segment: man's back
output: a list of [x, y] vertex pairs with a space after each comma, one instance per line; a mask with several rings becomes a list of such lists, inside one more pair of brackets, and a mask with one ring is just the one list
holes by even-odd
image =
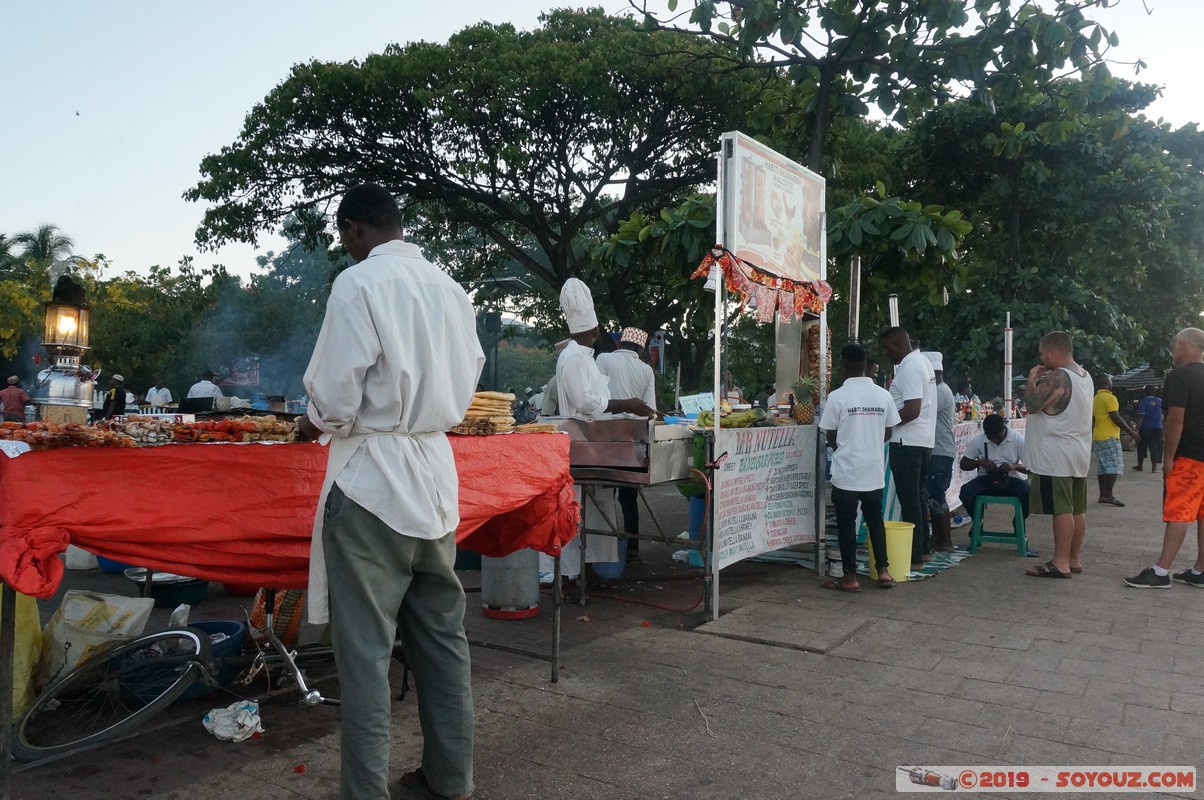
[[613, 352], [599, 355], [596, 360], [599, 371], [610, 379], [609, 387], [611, 396], [618, 399], [638, 398], [655, 409], [655, 377], [651, 367], [641, 361], [634, 351], [623, 349]]
[[1070, 393], [1064, 406], [1040, 412], [1037, 408], [1030, 408], [1026, 422], [1025, 462], [1032, 472], [1043, 475], [1066, 477], [1084, 477], [1090, 472], [1094, 389], [1090, 375], [1078, 364], [1060, 368], [1069, 378]]
[[424, 258], [417, 246], [396, 240], [377, 246], [365, 260], [340, 274], [332, 287], [325, 318], [304, 381], [324, 423], [342, 436], [368, 437], [336, 479], [347, 495], [401, 533], [429, 536], [453, 530], [458, 523], [457, 484], [454, 461], [443, 432], [461, 422], [470, 403], [484, 359], [475, 331], [475, 314], [461, 286]]
[[821, 429], [836, 431], [837, 447], [832, 456], [832, 486], [851, 491], [867, 491], [884, 487], [884, 462], [883, 451], [885, 429], [898, 423], [899, 417], [891, 394], [864, 377], [849, 379], [828, 397], [820, 422]]

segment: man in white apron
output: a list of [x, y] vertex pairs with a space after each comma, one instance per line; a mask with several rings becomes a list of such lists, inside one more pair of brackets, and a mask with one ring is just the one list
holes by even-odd
[[[570, 333], [570, 340], [558, 358], [556, 372], [559, 416], [587, 420], [604, 419], [614, 414], [630, 414], [643, 417], [656, 417], [656, 411], [639, 398], [612, 399], [608, 379], [595, 364], [593, 349], [600, 332], [591, 292], [585, 284], [576, 278], [571, 278], [562, 286], [560, 302]], [[585, 563], [609, 563], [618, 561], [618, 540], [611, 536], [586, 537]], [[561, 574], [567, 578], [575, 580], [582, 572], [581, 544], [575, 538], [563, 546], [561, 556]], [[582, 523], [589, 528], [608, 527], [601, 517], [602, 511], [589, 502], [583, 504]], [[613, 491], [594, 493], [599, 501], [606, 502], [603, 497], [611, 499], [604, 513], [614, 521]], [[551, 573], [552, 567], [541, 558], [541, 571]], [[578, 486], [576, 490], [578, 500], [582, 501], [582, 491]]]
[[465, 596], [454, 570], [455, 531], [459, 523], [457, 467], [445, 431], [463, 420], [484, 363], [471, 303], [459, 284], [425, 259], [417, 246], [402, 241], [400, 219], [394, 198], [381, 186], [364, 185], [348, 190], [335, 215], [341, 241], [357, 263], [336, 277], [304, 383], [311, 400], [299, 427], [303, 436], [329, 441], [330, 453], [311, 546], [309, 605], [311, 623], [330, 620], [342, 695], [341, 800], [388, 800], [391, 697], [388, 675], [394, 635], [399, 631], [416, 683], [424, 749], [421, 768], [404, 776], [402, 782], [440, 797], [465, 800], [473, 795], [473, 707], [468, 646], [463, 627]]

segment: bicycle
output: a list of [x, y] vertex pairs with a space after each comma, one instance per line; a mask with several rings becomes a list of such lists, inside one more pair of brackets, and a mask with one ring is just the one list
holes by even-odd
[[255, 651], [214, 659], [208, 633], [194, 628], [180, 628], [149, 634], [119, 645], [84, 662], [49, 685], [30, 706], [16, 727], [12, 755], [23, 761], [39, 761], [100, 746], [131, 734], [183, 695], [199, 680], [212, 687], [218, 687], [217, 675], [236, 668], [244, 685], [265, 670], [269, 676], [278, 671], [294, 683], [304, 706], [339, 705], [339, 701], [310, 687], [301, 666], [305, 662], [332, 660], [333, 652], [329, 646], [316, 646], [290, 651], [279, 639], [273, 629], [274, 592], [267, 589], [265, 626], [253, 629], [248, 618], [248, 629], [267, 641], [255, 643]]

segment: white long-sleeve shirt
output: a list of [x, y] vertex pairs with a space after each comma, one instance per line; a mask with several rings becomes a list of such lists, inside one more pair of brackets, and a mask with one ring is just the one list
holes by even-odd
[[652, 368], [641, 360], [636, 352], [624, 348], [613, 352], [599, 355], [595, 362], [600, 372], [609, 378], [609, 391], [612, 398], [625, 399], [638, 398], [652, 408], [656, 409], [655, 377]]
[[396, 240], [375, 247], [364, 261], [344, 271], [334, 282], [319, 336], [303, 381], [310, 398], [308, 416], [319, 429], [336, 437], [362, 437], [354, 453], [333, 478], [345, 495], [378, 517], [396, 532], [417, 538], [438, 539], [459, 525], [457, 472], [445, 431], [463, 421], [485, 361], [476, 333], [474, 310], [464, 290], [445, 273], [424, 259], [418, 246]]
[[602, 374], [594, 360], [592, 348], [586, 348], [571, 340], [558, 357], [556, 372], [558, 411], [559, 416], [591, 420], [604, 414], [612, 396], [606, 376]]
[[187, 398], [219, 398], [224, 396], [221, 389], [213, 382], [206, 380], [202, 380], [191, 386], [187, 394]]

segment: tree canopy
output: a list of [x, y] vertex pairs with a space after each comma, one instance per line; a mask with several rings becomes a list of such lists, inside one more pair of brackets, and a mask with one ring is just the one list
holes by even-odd
[[[415, 43], [350, 63], [303, 63], [250, 112], [238, 141], [201, 161], [202, 180], [185, 197], [210, 203], [197, 236], [201, 244], [248, 240], [300, 209], [326, 210], [350, 183], [377, 181], [422, 210], [419, 222], [435, 234], [467, 231], [499, 256], [449, 266], [469, 273], [457, 277], [480, 280], [491, 259], [552, 292], [587, 263], [591, 243], [636, 209], [668, 205], [690, 189], [714, 179], [714, 147], [721, 131], [738, 127], [761, 86], [773, 77], [749, 73], [701, 56], [716, 53], [718, 46], [674, 33], [646, 34], [636, 22], [593, 11], [555, 11], [543, 17], [540, 29], [524, 33], [508, 25], [480, 24], [453, 35], [446, 44]], [[630, 277], [620, 275], [605, 290], [595, 282], [595, 293], [614, 301], [620, 322], [636, 321], [627, 301]], [[650, 324], [663, 322], [664, 310], [644, 310]]]
[[694, 33], [729, 46], [741, 60], [772, 70], [784, 69], [803, 91], [809, 138], [807, 166], [820, 172], [831, 121], [838, 116], [865, 117], [872, 105], [903, 126], [929, 109], [969, 92], [1005, 103], [1058, 77], [1062, 69], [1081, 70], [1096, 65], [1106, 48], [1116, 43], [1115, 37], [1084, 15], [1085, 9], [1107, 6], [1116, 0], [974, 0], [800, 0], [711, 0], [667, 1], [667, 14], [650, 8], [649, 0], [628, 0], [650, 28]]

